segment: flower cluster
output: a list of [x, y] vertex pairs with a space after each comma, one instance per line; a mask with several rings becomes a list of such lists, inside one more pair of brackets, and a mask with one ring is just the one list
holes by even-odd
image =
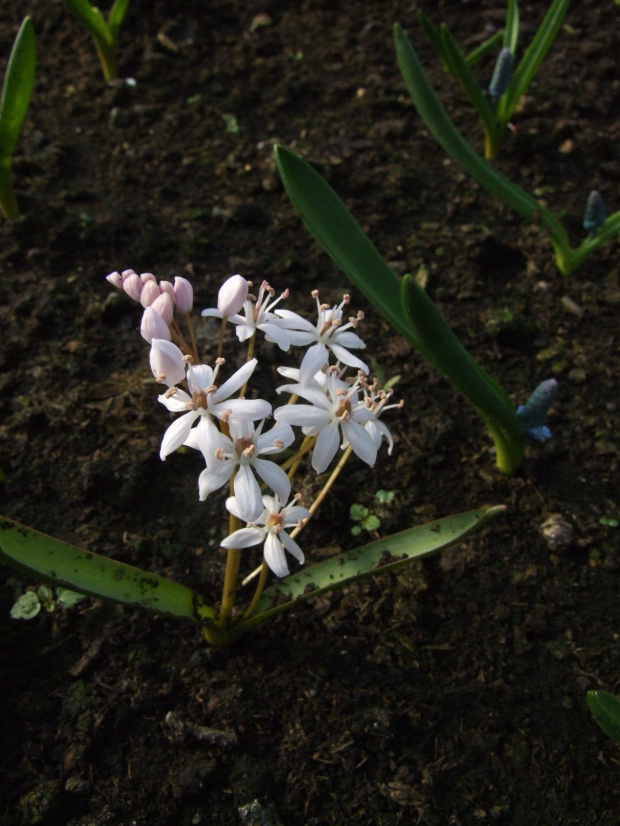
[[[326, 471], [339, 450], [349, 449], [368, 465], [374, 465], [383, 438], [391, 454], [393, 445], [391, 434], [379, 416], [393, 405], [387, 403], [393, 393], [368, 382], [368, 366], [350, 351], [366, 347], [355, 330], [364, 314], [342, 319], [350, 298], [346, 294], [339, 305], [320, 304], [318, 291], [313, 292], [318, 315], [315, 323], [277, 305], [289, 296], [288, 289], [278, 297], [267, 282], [262, 283], [256, 297], [248, 292], [249, 283], [238, 274], [228, 279], [219, 291], [218, 307], [204, 310], [202, 315], [234, 324], [239, 342], [252, 341], [258, 332], [285, 352], [293, 346], [307, 348], [298, 367], [279, 367], [280, 373], [289, 381], [275, 390], [304, 400], [272, 409], [268, 400], [245, 398], [245, 390], [259, 362], [253, 357], [222, 382], [220, 377], [226, 361], [218, 355], [212, 366], [198, 362], [198, 355], [176, 345], [181, 332], [173, 326], [173, 307], [185, 314], [188, 294], [185, 279], [176, 278], [174, 284], [128, 270], [108, 276], [108, 280], [146, 308], [141, 332], [151, 345], [150, 364], [155, 379], [168, 387], [158, 401], [176, 416], [164, 434], [160, 451], [162, 461], [182, 445], [201, 451], [206, 466], [197, 479], [200, 501], [231, 482], [234, 491], [225, 504], [231, 514], [248, 526], [233, 532], [221, 543], [224, 548], [245, 548], [264, 542], [264, 560], [278, 577], [288, 573], [284, 550], [303, 563], [303, 552], [284, 529], [299, 525], [312, 514], [297, 504], [297, 496], [287, 505], [291, 496], [291, 480], [277, 459], [295, 443], [294, 427], [299, 427], [305, 439], [302, 451], [312, 445], [312, 466], [317, 473]], [[356, 377], [345, 377], [347, 368], [354, 368]], [[274, 495], [263, 495], [261, 484], [267, 486]]]
[[141, 334], [150, 344], [154, 338], [171, 340], [170, 330], [175, 310], [186, 316], [191, 312], [193, 305], [193, 289], [191, 284], [186, 278], [176, 277], [174, 283], [164, 280], [158, 281], [152, 273], [143, 273], [139, 275], [130, 269], [121, 273], [113, 272], [106, 277], [109, 282], [118, 289], [123, 291], [131, 298], [143, 306], [144, 312], [141, 324]]

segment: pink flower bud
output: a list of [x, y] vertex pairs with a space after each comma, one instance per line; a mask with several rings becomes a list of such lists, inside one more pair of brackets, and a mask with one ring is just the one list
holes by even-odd
[[144, 308], [151, 306], [154, 302], [161, 294], [160, 288], [155, 281], [146, 280], [143, 284], [140, 296], [140, 302]]
[[123, 289], [132, 299], [139, 302], [142, 289], [142, 283], [138, 275], [132, 272], [128, 277], [123, 279]]
[[122, 270], [121, 276], [123, 280], [123, 282], [131, 275], [136, 274], [134, 270], [132, 269], [128, 269], [123, 271]]
[[184, 314], [191, 312], [193, 305], [193, 288], [190, 282], [186, 279], [182, 277], [175, 277], [174, 290], [175, 303], [179, 311]]
[[172, 298], [173, 304], [175, 303], [174, 288], [172, 282], [165, 280], [160, 280], [159, 285], [161, 293], [167, 293]]
[[243, 306], [248, 294], [248, 282], [240, 275], [236, 274], [227, 279], [219, 290], [218, 297], [218, 309], [222, 314], [223, 317], [229, 317], [239, 312]]
[[106, 280], [118, 289], [123, 289], [123, 280], [121, 274], [117, 272], [114, 272], [106, 276]]
[[164, 339], [169, 341], [171, 337], [169, 327], [157, 311], [151, 306], [146, 308], [143, 314], [140, 331], [142, 336], [147, 342], [151, 343], [153, 339]]
[[166, 292], [158, 296], [150, 306], [155, 310], [156, 310], [166, 323], [168, 326], [172, 323], [174, 312], [174, 305], [172, 299]]
[[149, 281], [157, 282], [155, 276], [151, 273], [143, 273], [140, 275], [140, 279], [143, 285], [144, 284], [145, 284]]
[[151, 349], [149, 358], [152, 371], [157, 381], [171, 387], [182, 381], [185, 377], [185, 363], [183, 360], [183, 354], [177, 346], [170, 341], [163, 339], [153, 339], [151, 343]]

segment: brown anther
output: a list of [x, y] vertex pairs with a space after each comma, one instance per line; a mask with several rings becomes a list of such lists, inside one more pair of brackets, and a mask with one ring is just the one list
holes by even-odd
[[221, 357], [218, 357], [215, 362], [216, 364], [216, 365], [220, 366], [226, 363], [226, 362], [225, 358]]
[[284, 448], [284, 444], [282, 440], [280, 439], [274, 439], [273, 444], [276, 447], [280, 450]]
[[288, 299], [288, 298], [290, 294], [289, 290], [287, 287], [282, 293], [280, 297], [282, 299]]
[[254, 454], [256, 451], [256, 445], [252, 444], [246, 448], [243, 452], [243, 453], [247, 458], [251, 458]]
[[176, 387], [170, 387], [164, 394], [164, 398], [168, 399], [174, 396], [177, 392], [178, 388]]
[[349, 400], [346, 398], [341, 401], [338, 409], [336, 412], [336, 416], [341, 418], [342, 422], [346, 422], [350, 418], [351, 414], [351, 405]]
[[183, 361], [188, 364], [192, 364], [193, 360], [193, 358], [191, 354], [187, 354], [182, 357], [182, 359]]
[[165, 374], [166, 373], [160, 373], [156, 376], [156, 380], [158, 383], [162, 383], [164, 382], [166, 377]]
[[364, 320], [365, 319], [365, 315], [363, 311], [358, 311], [357, 316], [357, 320], [360, 321]]
[[311, 293], [311, 297], [315, 298], [316, 299], [319, 295], [319, 291], [317, 290], [313, 290]]
[[204, 392], [208, 395], [210, 394], [214, 394], [215, 393], [217, 389], [217, 385], [213, 384], [207, 386]]
[[215, 451], [215, 457], [218, 461], [222, 461], [224, 458], [224, 450], [222, 447], [218, 447]]
[[344, 294], [343, 297], [343, 302], [344, 304], [348, 304], [350, 301], [350, 295], [348, 294]]

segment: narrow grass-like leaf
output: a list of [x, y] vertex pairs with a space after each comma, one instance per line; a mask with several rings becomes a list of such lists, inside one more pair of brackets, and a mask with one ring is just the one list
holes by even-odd
[[522, 96], [534, 77], [540, 65], [559, 32], [569, 6], [570, 0], [553, 0], [533, 39], [515, 70], [510, 84], [498, 115], [507, 123]]
[[129, 565], [85, 550], [51, 537], [4, 517], [0, 517], [0, 561], [27, 574], [55, 586], [60, 586], [88, 595], [182, 619], [186, 619], [211, 626], [216, 618], [216, 611], [198, 593], [176, 582]]
[[102, 14], [98, 8], [93, 6], [86, 0], [63, 0], [64, 4], [71, 13], [86, 27], [93, 37], [107, 43], [111, 46], [113, 42], [109, 28]]
[[498, 45], [503, 42], [504, 36], [504, 30], [498, 30], [485, 41], [470, 52], [465, 57], [468, 66], [472, 68], [483, 58], [488, 55], [493, 53]]
[[467, 63], [447, 26], [443, 24], [440, 29], [443, 46], [451, 69], [463, 86], [482, 121], [484, 129], [490, 140], [495, 140], [496, 124], [495, 115], [476, 78]]
[[493, 518], [505, 510], [505, 506], [487, 506], [480, 509], [443, 518], [370, 543], [358, 549], [337, 556], [307, 568], [278, 582], [265, 590], [257, 604], [255, 613], [230, 631], [233, 636], [277, 613], [288, 609], [300, 601], [317, 597], [321, 594], [388, 571], [398, 571], [415, 560], [438, 553], [464, 539], [474, 531], [483, 527]]
[[558, 219], [545, 207], [503, 175], [477, 153], [454, 126], [434, 92], [422, 68], [412, 45], [400, 26], [396, 24], [394, 28], [394, 39], [398, 62], [409, 93], [420, 116], [435, 139], [450, 156], [469, 174], [493, 195], [499, 198], [531, 222], [541, 225], [548, 233], [556, 254], [556, 261], [561, 272], [567, 274], [572, 271], [572, 253], [567, 233]]
[[510, 49], [514, 59], [516, 57], [519, 35], [519, 14], [517, 0], [508, 0], [505, 30], [503, 36], [503, 46]]
[[12, 48], [7, 66], [0, 103], [0, 210], [7, 219], [14, 219], [20, 215], [12, 184], [12, 162], [14, 150], [31, 98], [36, 70], [36, 44], [31, 18], [27, 16], [21, 25]]
[[607, 692], [599, 690], [595, 690], [587, 692], [587, 702], [591, 712], [595, 715], [597, 723], [603, 731], [617, 743], [620, 743], [620, 699]]
[[108, 26], [113, 43], [116, 44], [120, 28], [124, 19], [130, 0], [115, 0], [115, 1], [108, 15]]

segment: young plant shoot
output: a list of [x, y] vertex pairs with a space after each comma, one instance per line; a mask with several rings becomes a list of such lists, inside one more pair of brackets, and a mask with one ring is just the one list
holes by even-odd
[[101, 11], [86, 0], [63, 0], [64, 4], [71, 13], [80, 20], [92, 35], [106, 82], [118, 78], [116, 47], [119, 32], [129, 4], [129, 0], [115, 0], [106, 20]]
[[[220, 543], [227, 553], [221, 600], [217, 605], [179, 583], [80, 549], [5, 519], [0, 519], [0, 560], [51, 584], [200, 623], [208, 644], [228, 645], [258, 623], [302, 600], [385, 570], [397, 570], [415, 559], [443, 550], [486, 523], [504, 508], [489, 506], [410, 529], [308, 567], [297, 537], [325, 499], [352, 454], [370, 467], [383, 460], [380, 450], [385, 440], [390, 455], [395, 443], [382, 415], [401, 406], [392, 402], [393, 390], [385, 390], [368, 378], [368, 366], [362, 357], [366, 345], [360, 335], [363, 313], [348, 315], [349, 295], [333, 306], [322, 302], [316, 289], [312, 294], [317, 312], [312, 321], [282, 306], [290, 291], [277, 294], [265, 281], [254, 295], [243, 277], [235, 274], [221, 286], [216, 307], [204, 310], [202, 316], [221, 319], [220, 338], [207, 363], [199, 357], [191, 316], [193, 288], [185, 278], [158, 281], [153, 274], [130, 271], [110, 273], [107, 281], [143, 307], [140, 332], [149, 345], [151, 373], [163, 389], [156, 402], [176, 417], [162, 435], [160, 459], [185, 446], [202, 455], [204, 466], [197, 479], [199, 501], [219, 495], [228, 518], [228, 530]], [[273, 388], [280, 405], [255, 397], [248, 387], [262, 363], [255, 353], [259, 336], [288, 354], [288, 364], [277, 368], [283, 383]], [[302, 503], [293, 487], [302, 472], [324, 474], [322, 488], [312, 503]], [[222, 355], [227, 324], [234, 325], [240, 355], [230, 368]], [[242, 588], [246, 605], [239, 610], [237, 595]], [[270, 572], [281, 581], [267, 587]], [[262, 370], [262, 387], [268, 378]]]
[[277, 167], [289, 198], [301, 214], [306, 226], [318, 242], [342, 270], [394, 327], [438, 372], [446, 377], [471, 403], [484, 420], [495, 443], [497, 465], [504, 474], [511, 475], [516, 472], [525, 452], [530, 425], [524, 424], [508, 396], [471, 356], [454, 334], [446, 321], [425, 292], [411, 275], [407, 275], [400, 281], [329, 184], [302, 159], [284, 147], [277, 146], [275, 150]]
[[[605, 219], [600, 209], [594, 211], [589, 198], [586, 229], [589, 234], [576, 248], [572, 247], [566, 230], [558, 218], [548, 209], [498, 171], [474, 149], [456, 128], [438, 99], [425, 74], [413, 47], [398, 23], [394, 28], [394, 39], [398, 63], [408, 91], [418, 113], [435, 139], [452, 159], [494, 196], [502, 200], [526, 219], [538, 225], [547, 232], [555, 253], [557, 267], [563, 275], [568, 275], [575, 271], [594, 250], [616, 239], [620, 233], [620, 210]], [[519, 84], [523, 83], [521, 63], [511, 82], [520, 77]], [[498, 100], [504, 100], [505, 94]], [[529, 50], [524, 59], [528, 58]]]
[[11, 220], [19, 217], [20, 213], [13, 187], [12, 174], [13, 154], [29, 104], [34, 84], [36, 68], [36, 44], [31, 18], [26, 16], [18, 32], [9, 58], [0, 101], [0, 209], [5, 218]]
[[443, 24], [436, 28], [421, 10], [417, 18], [429, 39], [442, 58], [444, 64], [460, 81], [482, 122], [485, 141], [484, 157], [490, 159], [498, 156], [510, 123], [510, 119], [560, 30], [571, 0], [553, 0], [534, 37], [519, 63], [515, 66], [519, 35], [519, 14], [517, 0], [508, 0], [507, 17], [500, 50], [488, 88], [483, 90], [470, 68], [480, 55], [488, 52], [491, 39], [473, 54], [465, 58], [447, 26]]

